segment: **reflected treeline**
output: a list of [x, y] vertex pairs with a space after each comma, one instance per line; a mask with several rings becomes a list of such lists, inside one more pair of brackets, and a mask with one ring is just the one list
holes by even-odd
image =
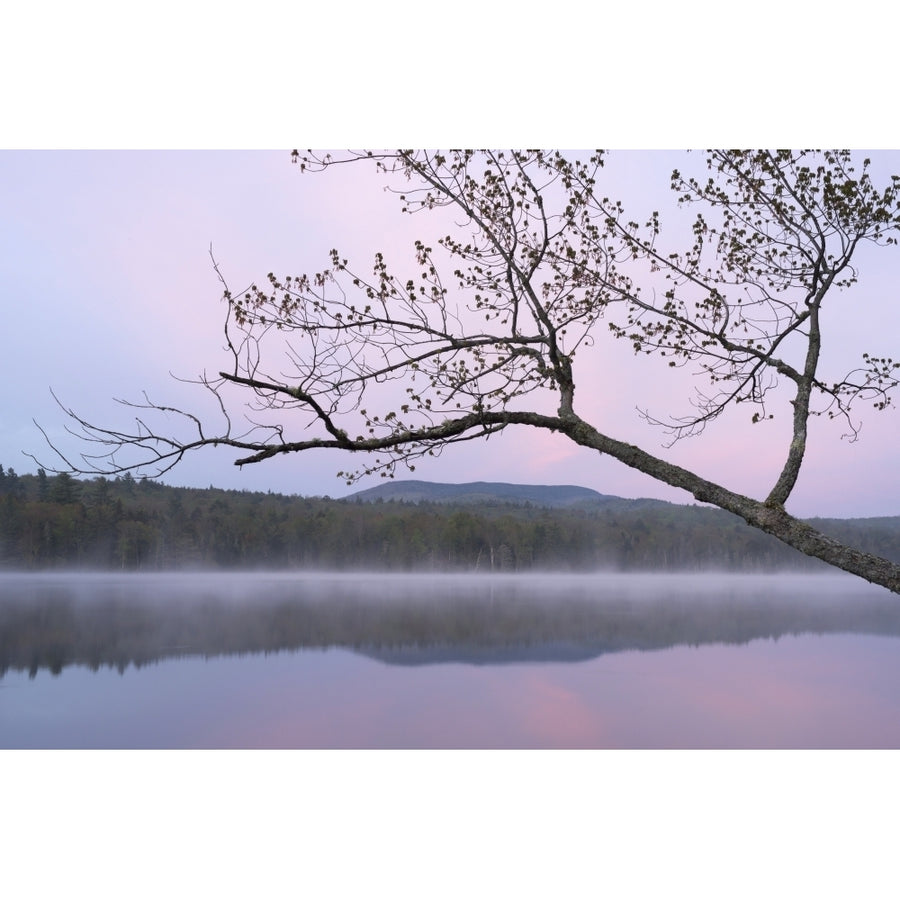
[[5, 576], [0, 582], [0, 676], [10, 670], [60, 673], [66, 666], [137, 667], [171, 658], [288, 651], [317, 648], [348, 648], [388, 663], [409, 664], [449, 661], [485, 663], [587, 659], [604, 653], [717, 643], [739, 643], [791, 634], [861, 633], [900, 636], [900, 605], [892, 594], [833, 576], [742, 577], [648, 576], [623, 575], [508, 577], [274, 576], [237, 574], [230, 576]]

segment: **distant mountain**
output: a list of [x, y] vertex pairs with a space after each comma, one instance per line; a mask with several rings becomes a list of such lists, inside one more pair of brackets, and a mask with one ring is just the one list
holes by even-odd
[[416, 480], [391, 481], [351, 494], [346, 500], [367, 502], [390, 501], [412, 503], [435, 503], [469, 505], [487, 505], [508, 504], [522, 506], [527, 504], [548, 508], [618, 508], [629, 509], [654, 506], [670, 506], [664, 501], [645, 499], [628, 499], [602, 494], [591, 489], [572, 485], [533, 485], [487, 482], [474, 482], [458, 484], [438, 483]]
[[[811, 570], [823, 566], [720, 509], [645, 499], [625, 499], [570, 485], [518, 485], [503, 483], [440, 484], [421, 481], [388, 482], [345, 499], [307, 498], [267, 493], [179, 488], [131, 478], [78, 480], [61, 476], [11, 474], [0, 469], [0, 569], [95, 569], [161, 571], [207, 568], [230, 569], [438, 572], [644, 571], [657, 572]], [[846, 544], [900, 562], [900, 516], [850, 520], [816, 519], [816, 528]], [[0, 622], [0, 646], [5, 634]]]

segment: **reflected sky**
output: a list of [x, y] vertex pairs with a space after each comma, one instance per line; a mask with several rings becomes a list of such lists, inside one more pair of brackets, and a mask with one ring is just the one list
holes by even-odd
[[4, 747], [183, 748], [633, 748], [900, 747], [900, 705], [895, 687], [900, 680], [900, 640], [893, 638], [848, 635], [806, 636], [756, 640], [744, 646], [715, 645], [611, 654], [583, 662], [478, 666], [453, 662], [413, 668], [384, 665], [347, 650], [317, 650], [169, 661], [119, 673], [75, 667], [57, 678], [43, 671], [31, 679], [24, 673], [8, 674], [0, 684], [0, 744]]
[[[0, 747], [42, 747], [553, 748], [900, 747], [900, 618], [892, 595], [839, 578], [725, 578], [714, 586], [704, 579], [576, 578], [555, 591], [531, 579], [487, 585], [456, 578], [423, 593], [423, 584], [393, 579], [348, 582], [337, 578], [265, 579], [242, 576], [218, 586], [199, 578], [185, 581], [110, 579], [80, 582], [76, 599], [63, 578], [50, 586], [31, 580], [24, 592], [5, 591], [0, 606], [5, 673], [0, 679]], [[110, 617], [91, 652], [103, 655], [102, 640], [114, 639], [113, 656], [93, 668], [78, 659], [100, 610]], [[202, 653], [173, 648], [169, 627], [189, 628], [209, 627]], [[55, 669], [27, 662], [40, 655], [40, 641], [55, 642]], [[67, 645], [58, 627], [64, 620], [78, 633]], [[280, 632], [283, 646], [259, 646]], [[123, 596], [121, 584], [146, 591]], [[123, 647], [133, 655], [123, 666]]]

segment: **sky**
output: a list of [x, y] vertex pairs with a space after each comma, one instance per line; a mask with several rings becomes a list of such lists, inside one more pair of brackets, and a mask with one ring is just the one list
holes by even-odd
[[[52, 466], [55, 460], [32, 419], [69, 453], [79, 446], [62, 431], [67, 421], [50, 392], [91, 422], [128, 425], [130, 417], [112, 398], [140, 401], [144, 390], [155, 403], [205, 409], [202, 391], [177, 381], [226, 366], [222, 325], [225, 308], [209, 248], [233, 291], [274, 273], [310, 272], [326, 266], [331, 246], [367, 270], [376, 249], [403, 271], [415, 236], [432, 234], [428, 221], [403, 215], [372, 168], [354, 167], [317, 175], [301, 174], [286, 151], [11, 150], [0, 153], [0, 194], [4, 199], [0, 238], [0, 274], [4, 288], [5, 376], [0, 383], [0, 463], [21, 473], [37, 471], [23, 450]], [[773, 423], [753, 426], [743, 409], [728, 415], [700, 436], [666, 448], [666, 434], [641, 420], [637, 408], [664, 415], [685, 410], [692, 382], [655, 359], [636, 358], [625, 342], [610, 341], [601, 331], [595, 348], [578, 358], [576, 373], [580, 414], [611, 436], [632, 442], [742, 493], [763, 497], [777, 476], [789, 441], [784, 407]], [[556, 436], [527, 429], [510, 429], [491, 440], [457, 446], [396, 476], [446, 482], [485, 481], [582, 485], [607, 494], [694, 502], [691, 497]], [[900, 514], [900, 468], [896, 464], [898, 413], [860, 409], [863, 427], [857, 443], [842, 439], [842, 425], [814, 419], [805, 467], [788, 509], [798, 515], [854, 517]], [[165, 483], [339, 497], [380, 482], [374, 475], [349, 488], [335, 473], [357, 462], [332, 451], [316, 451], [241, 468], [232, 465], [238, 454], [224, 447], [190, 456], [164, 477]], [[860, 282], [848, 293], [835, 297], [825, 335], [825, 359], [852, 363], [864, 351], [891, 356], [900, 327], [900, 309], [891, 297], [900, 269], [898, 248], [867, 248], [860, 258]], [[668, 172], [703, 160], [674, 152], [614, 151], [607, 174], [615, 191], [642, 215], [668, 201]], [[900, 153], [887, 151], [872, 154], [879, 172], [900, 172]], [[675, 238], [685, 222], [673, 220]]]
[[[895, 59], [878, 41], [896, 30], [899, 8], [862, 0], [838, 30], [833, 16], [811, 16], [806, 5], [761, 0], [748, 12], [705, 2], [610, 4], [511, 16], [506, 4], [456, 3], [450, 15], [409, 3], [286, 6], [266, 0], [243, 6], [162, 0], [151, 9], [93, 0], [78, 5], [53, 1], [5, 9], [0, 149], [0, 463], [23, 473], [35, 469], [22, 451], [45, 451], [33, 417], [56, 438], [63, 422], [48, 389], [86, 415], [108, 422], [117, 397], [187, 398], [168, 371], [187, 377], [222, 360], [220, 288], [207, 257], [211, 242], [225, 275], [236, 284], [281, 267], [320, 266], [323, 247], [352, 245], [368, 256], [385, 237], [367, 214], [380, 189], [370, 184], [365, 203], [353, 188], [299, 177], [286, 158], [293, 146], [839, 146], [896, 148]], [[85, 773], [83, 760], [63, 754], [20, 762], [9, 788], [19, 821], [38, 814], [43, 841], [18, 841], [11, 882], [32, 885], [49, 841], [69, 864], [52, 869], [61, 889], [94, 858], [99, 834], [121, 863], [85, 873], [118, 888], [162, 826], [172, 828], [171, 809], [212, 771], [206, 806], [218, 811], [222, 782], [253, 785], [216, 818], [183, 817], [190, 854], [208, 865], [175, 867], [176, 878], [206, 886], [225, 846], [235, 846], [253, 874], [274, 872], [272, 848], [295, 836], [296, 816], [282, 819], [286, 786], [295, 785], [308, 822], [341, 806], [374, 813], [350, 836], [369, 859], [392, 858], [397, 843], [425, 836], [423, 878], [443, 835], [452, 842], [471, 824], [469, 811], [447, 817], [435, 786], [468, 803], [475, 790], [497, 793], [491, 765], [506, 773], [515, 754], [477, 758], [461, 771], [440, 758], [354, 756], [352, 766], [369, 766], [344, 792], [351, 760], [317, 757], [299, 778], [296, 757], [190, 756], [196, 772], [185, 778], [187, 759], [105, 756]], [[805, 816], [784, 757], [638, 755], [520, 758], [509, 796], [539, 814], [487, 819], [503, 878], [530, 846], [547, 872], [573, 871], [589, 883], [597, 860], [578, 843], [597, 832], [584, 786], [597, 785], [606, 824], [645, 808], [640, 841], [613, 841], [603, 878], [631, 893], [649, 847], [675, 861], [727, 833], [731, 849], [771, 827], [770, 802], [776, 795], [792, 828], [791, 857], [764, 868], [768, 880], [794, 870], [805, 884], [827, 844], [850, 877], [873, 868], [872, 840], [887, 832], [882, 821], [884, 776], [855, 755], [825, 761], [831, 785], [847, 778], [837, 817]], [[900, 513], [900, 486], [896, 472], [897, 414], [866, 418], [861, 440], [853, 446], [815, 422], [813, 450], [789, 508], [798, 514], [856, 516]], [[690, 500], [610, 461], [516, 431], [487, 446], [458, 448], [416, 474], [438, 481], [497, 480], [581, 484], [608, 493]], [[334, 475], [343, 462], [307, 455], [238, 471], [224, 450], [186, 463], [170, 474], [169, 482], [338, 496], [346, 490]], [[730, 420], [714, 432], [665, 453], [740, 490], [768, 489], [777, 441]], [[891, 343], [897, 339], [896, 252], [867, 265], [833, 337], [837, 345]], [[650, 448], [661, 443], [640, 423], [618, 377], [589, 391], [615, 425]], [[718, 896], [736, 861], [725, 851], [690, 873], [694, 896]], [[320, 844], [322, 885], [331, 891], [348, 843]], [[195, 149], [193, 153], [75, 153], [72, 148]], [[79, 827], [42, 811], [62, 798], [79, 811]], [[552, 785], [552, 808], [521, 792], [522, 781]], [[677, 387], [658, 375], [640, 385], [650, 399]], [[412, 834], [405, 821], [422, 822], [420, 798], [443, 813]], [[234, 830], [241, 811], [276, 827]], [[671, 887], [671, 866], [651, 871], [661, 890]], [[367, 802], [372, 785], [388, 785], [388, 802]], [[283, 148], [272, 152], [210, 153], [206, 148]], [[819, 773], [810, 754], [800, 755], [796, 771]], [[136, 798], [149, 801], [150, 815], [132, 816]], [[830, 896], [847, 892], [827, 868]], [[690, 784], [690, 810], [675, 790]], [[634, 171], [630, 188], [651, 187]], [[90, 797], [72, 794], [73, 786], [88, 785]], [[635, 362], [613, 354], [614, 369]]]
[[[570, 16], [545, 16], [538, 37], [530, 20], [510, 21], [503, 8], [461, 3], [435, 33], [409, 3], [354, 8], [352, 29], [341, 8], [305, 9], [301, 21], [287, 23], [282, 5], [262, 0], [251, 11], [208, 14], [205, 3], [159, 3], [150, 17], [92, 0], [74, 10], [69, 4], [19, 5], [9, 16], [10, 41], [0, 61], [7, 90], [0, 130], [0, 182], [0, 274], [4, 355], [0, 367], [0, 464], [27, 473], [37, 467], [22, 451], [53, 461], [33, 420], [62, 442], [65, 419], [49, 393], [97, 423], [128, 423], [114, 397], [190, 406], [197, 394], [176, 380], [219, 369], [223, 354], [221, 288], [209, 258], [210, 245], [232, 289], [275, 272], [317, 270], [335, 245], [365, 267], [376, 250], [386, 250], [401, 268], [414, 233], [370, 171], [303, 177], [288, 159], [293, 146], [387, 145], [426, 146], [462, 145], [663, 147], [828, 145], [882, 148], [871, 154], [883, 172], [900, 172], [893, 119], [882, 114], [895, 80], [891, 56], [869, 53], [864, 42], [841, 48], [841, 72], [829, 65], [821, 91], [796, 93], [822, 62], [818, 48], [833, 41], [832, 24], [767, 0], [736, 28], [717, 7], [713, 17], [704, 2], [603, 7], [601, 44], [588, 50]], [[702, 437], [665, 449], [665, 435], [640, 421], [637, 406], [661, 415], [682, 410], [691, 388], [656, 361], [635, 360], [625, 346], [605, 343], [594, 357], [580, 361], [579, 411], [613, 437], [628, 440], [738, 491], [762, 497], [771, 487], [786, 451], [785, 416], [753, 428], [744, 414], [725, 417]], [[451, 482], [480, 480], [583, 485], [604, 493], [692, 502], [691, 496], [552, 436], [519, 429], [418, 464], [414, 477]], [[900, 418], [866, 411], [860, 440], [850, 445], [839, 425], [813, 420], [809, 453], [788, 510], [803, 516], [900, 515], [900, 475], [894, 463]], [[189, 458], [164, 478], [169, 483], [340, 497], [378, 482], [370, 478], [349, 489], [336, 475], [348, 459], [317, 452], [237, 469], [224, 448]], [[859, 285], [834, 305], [824, 353], [833, 360], [856, 360], [863, 350], [891, 356], [900, 309], [892, 300], [900, 254], [895, 247], [864, 256]], [[682, 154], [621, 150], [614, 154], [614, 193], [648, 212], [668, 193], [668, 172]], [[491, 34], [501, 33], [530, 60], [519, 73], [493, 54]], [[856, 10], [888, 26], [899, 14], [865, 2]], [[462, 47], [479, 65], [459, 65]], [[703, 53], [684, 53], [700, 41]]]

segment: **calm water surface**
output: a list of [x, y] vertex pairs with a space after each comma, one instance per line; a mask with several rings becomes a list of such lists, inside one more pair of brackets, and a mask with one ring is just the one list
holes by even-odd
[[900, 598], [843, 576], [658, 576], [622, 575], [498, 577], [271, 575], [241, 573], [226, 575], [0, 575], [0, 746], [7, 748], [220, 748], [231, 747], [414, 748], [900, 747]]

